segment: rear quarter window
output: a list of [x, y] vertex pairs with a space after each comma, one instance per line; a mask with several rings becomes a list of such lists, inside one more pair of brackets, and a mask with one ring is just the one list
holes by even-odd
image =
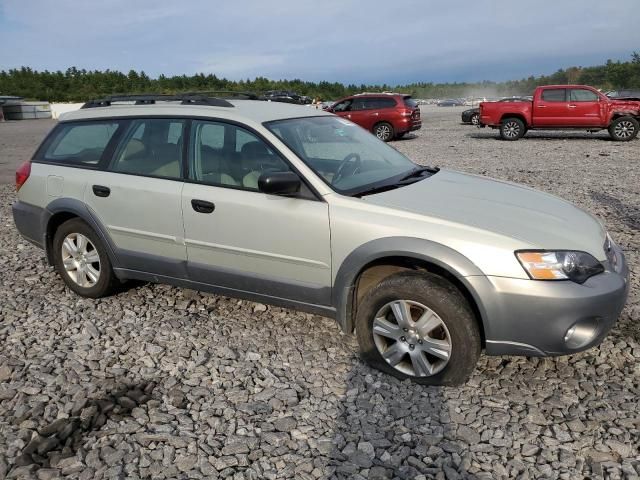
[[418, 104], [416, 101], [409, 97], [404, 97], [403, 99], [404, 101], [404, 105], [409, 108], [415, 108], [419, 105]]
[[47, 141], [43, 152], [38, 159], [47, 162], [74, 165], [97, 166], [102, 156], [104, 151], [118, 129], [119, 125], [118, 121], [109, 121], [105, 122], [89, 122], [61, 124]]

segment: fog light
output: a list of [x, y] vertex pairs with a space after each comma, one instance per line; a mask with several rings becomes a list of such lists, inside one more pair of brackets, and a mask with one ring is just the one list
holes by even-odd
[[585, 346], [591, 342], [598, 334], [599, 319], [595, 317], [585, 319], [581, 320], [572, 325], [567, 331], [564, 337], [564, 340], [567, 347], [573, 349], [577, 349]]

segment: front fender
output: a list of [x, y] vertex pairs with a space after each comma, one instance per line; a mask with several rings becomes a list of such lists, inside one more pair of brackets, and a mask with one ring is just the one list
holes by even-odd
[[346, 333], [352, 333], [354, 329], [353, 315], [353, 300], [356, 280], [364, 268], [371, 263], [384, 258], [401, 257], [414, 259], [431, 263], [445, 270], [462, 282], [474, 298], [482, 316], [481, 302], [471, 284], [467, 281], [467, 277], [484, 276], [483, 272], [468, 258], [447, 246], [424, 239], [409, 237], [388, 237], [368, 242], [355, 249], [345, 258], [337, 272], [332, 293], [332, 303], [336, 310], [336, 319], [341, 329]]

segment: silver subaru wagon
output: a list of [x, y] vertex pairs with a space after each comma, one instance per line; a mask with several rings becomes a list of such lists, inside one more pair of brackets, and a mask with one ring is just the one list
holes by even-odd
[[481, 354], [542, 356], [568, 354], [597, 345], [614, 324], [625, 303], [629, 289], [628, 270], [621, 250], [594, 217], [560, 198], [511, 183], [447, 170], [420, 166], [349, 121], [314, 109], [278, 103], [188, 95], [170, 96], [114, 97], [89, 102], [79, 111], [65, 115], [30, 160], [17, 170], [18, 201], [12, 206], [15, 223], [22, 236], [45, 250], [47, 259], [72, 291], [93, 298], [109, 295], [117, 284], [131, 279], [172, 284], [306, 311], [334, 318], [345, 333], [356, 333], [363, 359], [379, 370], [424, 384], [453, 385], [466, 381]]

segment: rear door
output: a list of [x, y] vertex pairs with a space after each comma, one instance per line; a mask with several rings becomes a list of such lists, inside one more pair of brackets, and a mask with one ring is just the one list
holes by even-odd
[[571, 88], [569, 92], [568, 114], [569, 114], [571, 123], [576, 126], [598, 126], [603, 123], [601, 110], [603, 105], [600, 101], [600, 97], [594, 92], [588, 89], [580, 88]]
[[183, 184], [182, 173], [183, 140], [186, 130], [186, 119], [131, 119], [105, 171], [94, 172], [85, 190], [85, 202], [106, 228], [117, 249], [116, 253], [123, 268], [174, 277], [184, 277], [186, 273], [186, 248], [184, 244], [181, 202]]
[[567, 97], [568, 93], [568, 89], [564, 88], [554, 88], [550, 89], [543, 89], [540, 96], [534, 99], [533, 106], [533, 116], [532, 121], [534, 126], [541, 127], [547, 126], [551, 127], [562, 126], [567, 126], [570, 124], [568, 108], [569, 103]]

